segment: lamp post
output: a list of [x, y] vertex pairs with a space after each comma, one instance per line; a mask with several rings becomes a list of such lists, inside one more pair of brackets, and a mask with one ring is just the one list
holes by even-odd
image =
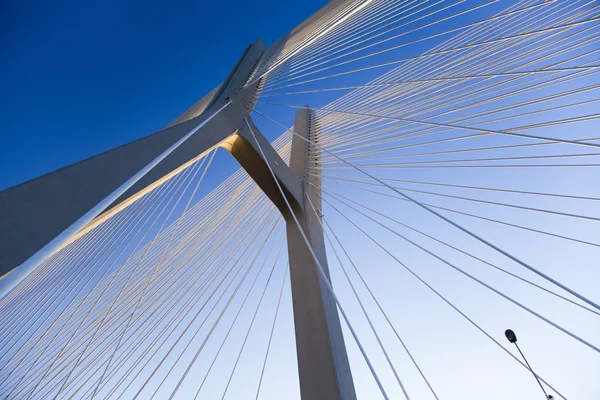
[[517, 339], [516, 335], [513, 330], [509, 329], [505, 330], [505, 335], [509, 342], [514, 344], [524, 360], [529, 370], [531, 371], [540, 387], [544, 394], [546, 399], [548, 400], [552, 400], [555, 398], [551, 395], [548, 395], [542, 385], [538, 377], [534, 372], [524, 355], [517, 344]]

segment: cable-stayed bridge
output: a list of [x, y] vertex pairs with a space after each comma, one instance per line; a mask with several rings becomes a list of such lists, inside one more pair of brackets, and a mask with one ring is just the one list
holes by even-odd
[[496, 0], [360, 0], [331, 2], [269, 47], [259, 39], [247, 48], [224, 81], [163, 130], [144, 138], [0, 192], [0, 398], [5, 399], [234, 399], [457, 399], [528, 399], [543, 396], [528, 365], [504, 337], [505, 328], [515, 328], [544, 390], [555, 398], [595, 399], [600, 391], [600, 309], [598, 260], [600, 255], [600, 148], [598, 103], [600, 99], [600, 5], [594, 0]]

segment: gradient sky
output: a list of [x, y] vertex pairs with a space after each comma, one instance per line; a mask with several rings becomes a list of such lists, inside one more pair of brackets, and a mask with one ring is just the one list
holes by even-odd
[[[225, 2], [185, 1], [154, 2], [108, 0], [91, 5], [73, 1], [37, 2], [21, 1], [3, 5], [0, 14], [0, 42], [2, 58], [0, 72], [5, 78], [0, 85], [0, 115], [2, 119], [0, 155], [0, 190], [160, 130], [225, 78], [246, 45], [260, 35], [268, 45], [320, 8], [326, 1], [285, 2], [269, 0], [247, 2], [236, 0]], [[382, 303], [400, 327], [441, 393], [462, 394], [453, 398], [479, 399], [482, 393], [489, 393], [489, 399], [519, 399], [542, 398], [533, 378], [469, 328], [392, 261], [352, 230], [340, 229], [340, 238], [351, 247], [357, 263], [371, 271], [370, 282], [382, 296]], [[409, 263], [423, 269], [423, 274], [435, 286], [441, 288], [500, 341], [505, 328], [514, 327], [530, 358], [537, 361], [537, 367], [568, 394], [577, 393], [575, 399], [600, 399], [600, 382], [592, 380], [600, 369], [599, 357], [535, 320], [446, 269], [441, 269], [413, 248], [399, 244], [397, 239], [380, 232], [383, 240]], [[525, 255], [534, 265], [544, 265], [546, 271], [591, 295], [600, 277], [589, 263], [599, 252], [576, 252], [575, 248], [503, 230], [489, 231], [487, 224], [456, 218], [499, 243], [511, 243], [511, 250]], [[547, 307], [548, 315], [592, 339], [588, 332], [600, 332], [597, 320], [541, 295], [521, 292], [520, 286], [503, 276], [488, 271], [480, 275], [491, 280], [504, 291], [536, 307]], [[286, 291], [287, 310], [279, 324], [284, 327], [274, 351], [282, 353], [274, 362], [286, 377], [295, 373], [293, 349], [285, 339], [291, 336], [290, 297]], [[354, 343], [349, 341], [348, 347], [358, 390], [380, 397]], [[436, 221], [407, 206], [382, 200], [381, 207], [419, 227], [431, 228]], [[417, 399], [430, 397], [400, 347], [391, 350]], [[276, 371], [271, 371], [271, 386], [265, 398], [285, 398], [298, 395], [293, 380], [278, 380]], [[582, 185], [567, 174], [558, 174], [548, 189], [559, 188], [564, 192]], [[349, 305], [351, 315], [358, 318], [357, 307], [347, 286], [339, 285], [341, 302]], [[472, 251], [504, 266], [505, 259], [469, 241]], [[358, 328], [367, 348], [377, 348], [364, 323]], [[272, 138], [282, 129], [257, 121], [267, 137]], [[445, 238], [456, 238], [455, 230], [443, 225], [435, 232]], [[480, 271], [475, 263], [457, 256], [461, 266], [474, 273]], [[571, 273], [563, 266], [587, 262], [581, 275]], [[236, 166], [230, 159], [223, 167], [215, 182]], [[498, 371], [509, 371], [510, 380], [493, 380]], [[293, 110], [280, 110], [281, 121], [290, 121]], [[562, 369], [548, 363], [553, 357], [567, 363]], [[395, 386], [389, 370], [382, 376], [386, 385]], [[331, 222], [344, 229], [344, 221], [331, 213]], [[490, 177], [473, 175], [472, 179], [484, 185]], [[507, 212], [502, 217], [519, 221], [520, 214]], [[332, 268], [334, 281], [342, 282], [339, 270]], [[374, 354], [376, 365], [385, 365], [381, 354]], [[514, 185], [524, 188], [529, 185], [525, 178]], [[390, 332], [382, 333], [386, 341], [395, 341]], [[599, 189], [589, 185], [589, 194], [597, 195]], [[396, 387], [391, 398], [402, 398]], [[577, 229], [565, 223], [563, 230]], [[242, 386], [233, 393], [244, 394]], [[513, 265], [511, 272], [523, 272]], [[595, 225], [590, 234], [599, 234]]]

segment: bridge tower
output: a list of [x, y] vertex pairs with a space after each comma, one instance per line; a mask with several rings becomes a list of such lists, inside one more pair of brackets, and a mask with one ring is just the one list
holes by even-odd
[[320, 178], [308, 173], [311, 162], [319, 155], [304, 138], [311, 138], [311, 110], [307, 108], [298, 111], [295, 118], [290, 165], [286, 164], [253, 123], [250, 114], [264, 79], [255, 76], [269, 51], [260, 39], [247, 48], [225, 81], [162, 131], [0, 192], [0, 271], [5, 285], [1, 297], [33, 271], [43, 260], [63, 246], [75, 235], [104, 213], [117, 211], [137, 195], [158, 186], [167, 178], [216, 147], [224, 148], [233, 156], [280, 211], [286, 222], [301, 397], [306, 400], [352, 400], [356, 397], [336, 304], [327, 286], [320, 278], [315, 261], [298, 226], [297, 221], [327, 276], [327, 261], [321, 221], [310, 204], [320, 210]]

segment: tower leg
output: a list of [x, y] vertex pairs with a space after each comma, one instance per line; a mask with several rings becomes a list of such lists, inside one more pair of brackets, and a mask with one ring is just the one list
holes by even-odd
[[[303, 400], [354, 400], [356, 397], [336, 304], [327, 287], [322, 283], [313, 258], [292, 216], [286, 216], [290, 270], [301, 394]], [[316, 210], [320, 209], [321, 201], [316, 188], [307, 182], [320, 186], [320, 178], [308, 174], [309, 164], [319, 156], [311, 151], [311, 145], [299, 138], [293, 137], [290, 168], [301, 182], [304, 194], [304, 210], [297, 210], [296, 215], [325, 273], [329, 277], [321, 217], [315, 213], [306, 196], [310, 199]], [[294, 131], [309, 139], [310, 125], [310, 111], [302, 108], [296, 115]]]

